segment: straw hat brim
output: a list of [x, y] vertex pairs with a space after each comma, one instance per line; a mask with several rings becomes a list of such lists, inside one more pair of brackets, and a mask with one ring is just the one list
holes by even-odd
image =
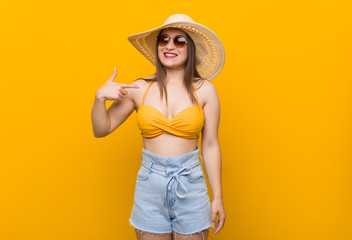
[[165, 24], [148, 31], [128, 36], [128, 41], [156, 67], [156, 38], [161, 29], [170, 27], [177, 28], [187, 33], [193, 39], [196, 49], [196, 67], [201, 77], [207, 80], [210, 80], [220, 73], [224, 65], [225, 57], [225, 53], [223, 45], [218, 36], [210, 29], [198, 23], [182, 21], [178, 21], [166, 24]]

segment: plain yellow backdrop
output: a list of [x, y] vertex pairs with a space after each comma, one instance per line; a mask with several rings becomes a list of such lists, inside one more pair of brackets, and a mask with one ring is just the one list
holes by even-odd
[[[351, 123], [352, 57], [352, 22], [350, 1], [277, 1], [209, 1], [106, 1], [54, 1], [34, 0], [30, 1], [9, 1], [0, 3], [1, 49], [0, 75], [1, 86], [0, 240], [96, 240], [135, 239], [134, 231], [128, 222], [132, 207], [135, 182], [141, 156], [142, 138], [136, 124], [135, 113], [117, 130], [105, 138], [94, 138], [91, 123], [91, 110], [96, 90], [104, 84], [117, 67], [116, 82], [132, 83], [135, 79], [153, 74], [155, 69], [127, 40], [127, 36], [160, 26], [171, 14], [183, 13], [213, 30], [222, 39], [227, 57], [223, 70], [212, 82], [216, 87], [221, 101], [221, 121], [219, 131], [223, 168], [222, 174], [224, 203], [227, 216], [225, 226], [214, 238], [211, 230], [209, 239], [240, 240], [352, 240], [352, 151]], [[212, 201], [212, 194], [209, 186], [209, 194]]]

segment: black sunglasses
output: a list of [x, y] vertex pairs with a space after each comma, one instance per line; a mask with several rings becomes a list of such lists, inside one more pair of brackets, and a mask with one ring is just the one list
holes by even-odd
[[174, 45], [178, 48], [183, 48], [185, 45], [187, 41], [182, 35], [177, 36], [173, 38], [171, 38], [166, 34], [162, 34], [157, 37], [157, 41], [159, 46], [166, 46], [170, 40], [170, 39], [174, 39]]

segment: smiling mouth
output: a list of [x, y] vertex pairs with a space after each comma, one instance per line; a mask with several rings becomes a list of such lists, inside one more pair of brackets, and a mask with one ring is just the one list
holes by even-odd
[[177, 54], [165, 53], [164, 52], [164, 56], [167, 58], [173, 58], [177, 56]]

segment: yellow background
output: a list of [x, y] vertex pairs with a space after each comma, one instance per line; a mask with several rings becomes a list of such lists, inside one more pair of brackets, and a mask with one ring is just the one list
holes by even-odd
[[213, 30], [222, 40], [227, 54], [223, 71], [212, 81], [219, 93], [222, 113], [219, 134], [223, 160], [223, 194], [227, 216], [225, 227], [213, 238], [211, 230], [209, 239], [270, 240], [352, 240], [352, 167], [351, 102], [352, 32], [351, 1], [325, 1], [182, 1], [43, 1], [28, 1], [3, 1], [0, 6], [1, 47], [1, 96], [0, 239], [43, 240], [91, 240], [135, 239], [134, 231], [128, 222], [132, 206], [136, 176], [140, 163], [142, 140], [136, 124], [135, 113], [119, 128], [109, 136], [100, 139], [94, 138], [91, 123], [91, 110], [96, 90], [106, 82], [116, 66], [118, 74], [115, 82], [130, 83], [137, 78], [151, 75], [155, 68], [127, 41], [127, 36], [160, 26], [171, 14], [183, 13]]

